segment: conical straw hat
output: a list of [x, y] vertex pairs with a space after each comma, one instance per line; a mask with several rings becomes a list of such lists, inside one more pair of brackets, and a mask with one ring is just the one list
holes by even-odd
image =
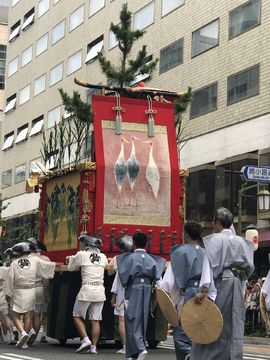
[[162, 312], [169, 323], [175, 327], [177, 327], [179, 323], [179, 321], [178, 314], [174, 305], [171, 299], [167, 293], [162, 289], [157, 289], [156, 293], [157, 295], [157, 299]]
[[208, 344], [213, 342], [217, 340], [221, 333], [223, 326], [223, 318], [221, 313], [217, 306], [211, 301], [206, 299], [202, 299], [202, 304], [196, 304], [193, 297], [193, 299], [191, 299], [184, 305], [182, 309], [180, 318], [183, 329], [189, 338], [195, 342], [201, 344]]

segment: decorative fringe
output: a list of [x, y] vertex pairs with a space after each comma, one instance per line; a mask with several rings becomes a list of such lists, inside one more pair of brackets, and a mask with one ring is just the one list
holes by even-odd
[[153, 110], [152, 107], [152, 100], [151, 96], [147, 95], [148, 105], [148, 110], [145, 111], [145, 113], [149, 115], [148, 124], [148, 137], [153, 137], [155, 136], [154, 125], [154, 121], [153, 114], [156, 114], [157, 112], [157, 110]]
[[115, 94], [116, 98], [116, 107], [111, 108], [118, 113], [116, 113], [115, 126], [115, 135], [121, 135], [122, 133], [122, 119], [121, 112], [125, 112], [125, 109], [121, 107], [120, 102], [120, 95], [117, 91]]

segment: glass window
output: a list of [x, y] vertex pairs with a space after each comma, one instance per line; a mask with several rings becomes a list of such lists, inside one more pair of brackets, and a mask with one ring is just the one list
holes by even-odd
[[32, 60], [32, 53], [33, 47], [31, 44], [31, 46], [26, 49], [26, 50], [22, 52], [21, 67], [25, 66], [28, 63]]
[[65, 20], [64, 20], [61, 22], [53, 28], [52, 33], [52, 44], [56, 43], [58, 41], [62, 38], [64, 37], [65, 33]]
[[46, 162], [45, 167], [47, 169], [52, 169], [57, 167], [58, 158], [59, 154], [57, 152], [57, 154], [50, 156], [49, 160]]
[[190, 118], [197, 116], [216, 109], [217, 107], [217, 83], [212, 85], [205, 88], [194, 92], [193, 95], [193, 99], [191, 103], [190, 112]]
[[109, 49], [111, 49], [117, 45], [118, 45], [119, 41], [116, 38], [115, 34], [110, 30], [109, 35]]
[[43, 115], [41, 116], [36, 119], [32, 121], [32, 128], [29, 136], [32, 136], [37, 134], [41, 132], [43, 125]]
[[25, 125], [24, 126], [19, 128], [18, 131], [17, 137], [15, 143], [17, 144], [27, 139], [28, 129], [28, 125], [29, 124]]
[[105, 0], [90, 0], [89, 16], [93, 15], [94, 14], [102, 8], [103, 8], [105, 4]]
[[11, 27], [10, 31], [10, 35], [8, 41], [10, 42], [16, 39], [20, 34], [20, 22], [19, 20], [16, 24]]
[[58, 3], [60, 0], [54, 0], [54, 4]]
[[16, 71], [17, 73], [18, 67], [18, 55], [16, 58], [9, 62], [8, 67], [8, 76], [10, 76], [14, 74]]
[[37, 39], [36, 46], [36, 56], [40, 55], [43, 52], [48, 48], [48, 33], [47, 33], [38, 40]]
[[9, 134], [4, 137], [4, 143], [2, 149], [3, 150], [5, 150], [13, 146], [14, 134], [14, 132], [13, 132]]
[[12, 0], [12, 6], [13, 6], [19, 2], [21, 0]]
[[88, 48], [87, 57], [86, 55], [85, 63], [87, 63], [97, 58], [98, 52], [102, 52], [103, 48], [103, 36], [102, 36], [97, 39], [89, 44], [88, 43]]
[[148, 26], [154, 22], [154, 2], [151, 3], [140, 10], [134, 15], [134, 28], [135, 30], [139, 29], [143, 29]]
[[5, 76], [6, 58], [6, 50], [7, 46], [5, 45], [0, 45], [0, 90], [4, 90], [5, 86]]
[[86, 94], [86, 102], [88, 103], [92, 103], [92, 95], [101, 95], [101, 90], [99, 89], [91, 89], [87, 91]]
[[230, 13], [229, 28], [229, 38], [233, 37], [259, 24], [260, 22], [260, 0], [254, 0], [238, 8]]
[[24, 31], [28, 29], [34, 22], [34, 6], [24, 17], [24, 22], [22, 26], [22, 30]]
[[184, 0], [162, 0], [162, 16], [163, 16], [169, 13], [178, 7], [184, 4]]
[[[146, 73], [142, 74], [137, 74], [134, 79], [130, 84], [132, 86], [139, 84], [142, 80], [143, 81], [147, 80], [150, 76], [150, 74], [149, 73]], [[147, 66], [152, 60], [152, 56], [153, 55], [149, 56], [148, 61], [146, 63]], [[115, 86], [119, 86], [119, 84], [117, 85], [113, 85]]]
[[16, 94], [13, 95], [7, 99], [7, 104], [5, 109], [4, 112], [6, 114], [14, 110], [15, 110], [16, 104]]
[[67, 75], [68, 75], [74, 72], [80, 68], [81, 68], [82, 62], [82, 50], [79, 51], [70, 57], [68, 59], [68, 64]]
[[62, 80], [63, 74], [63, 63], [61, 63], [55, 67], [54, 68], [50, 70], [50, 86], [51, 86], [58, 82]]
[[71, 31], [81, 24], [83, 22], [84, 16], [84, 5], [83, 5], [75, 11], [70, 15], [70, 31]]
[[217, 20], [213, 22], [198, 30], [193, 33], [192, 44], [192, 57], [197, 55], [217, 45], [218, 45], [219, 31], [219, 20]]
[[28, 85], [24, 88], [20, 90], [19, 97], [19, 105], [21, 105], [30, 99], [30, 84]]
[[11, 169], [2, 173], [2, 188], [4, 188], [11, 185], [12, 171]]
[[38, 5], [38, 18], [42, 16], [43, 14], [49, 10], [50, 6], [50, 0], [41, 0]]
[[228, 78], [228, 100], [227, 98], [228, 104], [233, 102], [259, 93], [259, 66], [255, 67]]
[[34, 96], [38, 95], [40, 93], [45, 90], [46, 80], [46, 74], [43, 75], [34, 81]]
[[17, 183], [25, 180], [25, 164], [24, 164], [22, 165], [21, 165], [15, 168], [15, 183]]
[[90, 135], [84, 139], [83, 144], [83, 157], [86, 158], [91, 159], [91, 135]]
[[70, 163], [74, 162], [76, 157], [77, 143], [74, 143], [70, 145], [70, 149], [69, 151], [67, 145], [64, 149], [63, 163], [64, 165]]
[[30, 177], [34, 176], [32, 174], [32, 170], [36, 172], [38, 172], [36, 165], [35, 167], [35, 162], [39, 162], [40, 164], [41, 160], [41, 157], [35, 159], [31, 161], [30, 160], [29, 167], [29, 177]]
[[183, 39], [182, 39], [171, 45], [160, 51], [160, 73], [161, 73], [183, 62]]
[[9, 7], [9, 0], [0, 0], [0, 6], [4, 6]]
[[48, 112], [48, 119], [47, 128], [49, 128], [59, 123], [60, 119], [60, 115], [61, 107], [59, 106], [55, 108]]

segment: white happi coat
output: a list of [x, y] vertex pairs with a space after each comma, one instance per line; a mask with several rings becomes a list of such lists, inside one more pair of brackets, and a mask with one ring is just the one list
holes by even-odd
[[76, 255], [69, 257], [69, 263], [68, 267], [69, 271], [75, 271], [79, 267], [81, 267], [82, 286], [76, 298], [77, 300], [95, 302], [104, 301], [106, 300], [105, 293], [105, 289], [103, 285], [104, 281], [104, 273], [105, 267], [108, 263], [107, 257], [104, 254], [100, 253], [98, 249], [92, 248], [86, 251], [79, 251]]
[[[36, 305], [43, 305], [45, 304], [44, 287], [47, 286], [48, 286], [47, 281], [48, 280], [43, 278], [37, 274], [36, 277], [35, 287], [36, 299]], [[42, 255], [38, 255], [38, 254], [34, 252], [29, 255], [29, 259], [31, 257], [38, 258], [44, 261], [51, 262], [49, 258], [46, 256]]]
[[7, 276], [5, 284], [5, 294], [12, 298], [13, 295], [13, 311], [20, 313], [24, 313], [35, 308], [35, 301], [36, 297], [35, 288], [36, 277], [39, 276], [42, 278], [50, 279], [54, 277], [55, 262], [50, 262], [44, 261], [36, 257], [25, 255], [23, 255], [11, 263]]
[[8, 314], [8, 304], [6, 300], [5, 301], [5, 296], [4, 289], [3, 291], [6, 275], [7, 273], [9, 268], [4, 266], [1, 266], [0, 269], [0, 315], [7, 314]]

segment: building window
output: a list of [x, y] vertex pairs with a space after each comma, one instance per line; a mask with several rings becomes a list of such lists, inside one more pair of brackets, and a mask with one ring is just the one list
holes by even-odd
[[70, 145], [70, 149], [68, 151], [68, 147], [67, 145], [64, 149], [63, 164], [63, 165], [74, 162], [76, 158], [77, 144], [78, 143], [73, 143]]
[[[150, 74], [148, 73], [140, 74], [138, 73], [135, 77], [133, 81], [130, 84], [130, 86], [134, 86], [138, 84], [138, 86], [141, 81], [146, 81], [149, 77], [150, 79]], [[146, 65], [150, 65], [149, 64], [152, 60], [152, 55], [150, 55], [147, 60]], [[119, 86], [119, 84], [115, 85], [113, 86]]]
[[216, 83], [200, 90], [194, 92], [193, 95], [193, 99], [191, 103], [190, 112], [190, 118], [206, 113], [210, 111], [216, 110], [217, 106], [217, 83]]
[[96, 13], [98, 11], [105, 6], [105, 0], [90, 0], [89, 17]]
[[83, 157], [86, 158], [91, 159], [91, 135], [90, 135], [84, 139], [83, 144]]
[[8, 41], [11, 42], [15, 40], [20, 34], [20, 20], [14, 24], [10, 29], [10, 35]]
[[12, 132], [8, 134], [4, 137], [4, 143], [2, 149], [2, 150], [6, 150], [12, 147], [13, 146], [14, 136], [14, 132]]
[[24, 22], [22, 26], [22, 31], [24, 31], [28, 29], [34, 22], [35, 9], [34, 7], [26, 14], [25, 14], [24, 18]]
[[84, 17], [84, 5], [83, 5], [75, 11], [70, 15], [70, 31], [71, 31], [77, 27], [82, 23], [83, 23]]
[[102, 52], [103, 48], [103, 36], [104, 35], [100, 36], [100, 37], [89, 44], [88, 43], [87, 51], [87, 55], [85, 61], [85, 63], [89, 63], [98, 57], [98, 52]]
[[113, 31], [110, 30], [109, 35], [109, 50], [118, 45], [119, 41], [117, 40], [115, 35]]
[[172, 11], [177, 8], [184, 4], [185, 1], [183, 0], [162, 0], [162, 16], [164, 16]]
[[2, 188], [4, 188], [11, 185], [12, 171], [11, 169], [2, 173]]
[[50, 71], [50, 86], [51, 86], [58, 82], [62, 80], [63, 74], [63, 62], [61, 63], [52, 69]]
[[82, 64], [82, 50], [81, 50], [76, 53], [68, 58], [68, 64], [67, 75], [69, 75], [77, 70], [81, 68]]
[[36, 46], [36, 56], [40, 55], [42, 53], [46, 50], [47, 50], [48, 46], [48, 33], [47, 33], [38, 40], [37, 39]]
[[32, 128], [29, 136], [37, 135], [38, 134], [42, 131], [43, 123], [44, 119], [43, 121], [43, 115], [37, 118], [32, 121]]
[[134, 16], [134, 30], [140, 29], [144, 29], [146, 27], [150, 25], [154, 22], [154, 2], [152, 2], [137, 12]]
[[259, 93], [259, 65], [248, 70], [242, 72], [238, 74], [232, 76], [228, 78], [228, 100], [227, 98], [228, 104], [240, 100]]
[[182, 39], [171, 45], [160, 51], [160, 73], [161, 73], [183, 62], [183, 39]]
[[6, 107], [4, 111], [4, 114], [6, 114], [14, 110], [15, 110], [16, 106], [16, 94], [13, 95], [8, 98], [7, 97], [6, 103]]
[[55, 154], [50, 156], [49, 160], [46, 162], [45, 167], [47, 169], [52, 169], [57, 167], [58, 157], [59, 157], [58, 150], [57, 150]]
[[0, 0], [0, 6], [4, 6], [9, 7], [9, 0]]
[[18, 71], [18, 55], [16, 58], [9, 62], [8, 67], [8, 77], [12, 75], [16, 72]]
[[50, 6], [50, 0], [41, 0], [38, 5], [38, 18], [39, 18], [45, 13], [49, 10]]
[[260, 22], [260, 0], [253, 0], [238, 8], [230, 13], [229, 28], [229, 39], [259, 24]]
[[59, 106], [55, 108], [48, 112], [47, 128], [49, 128], [59, 123], [60, 119], [60, 115], [61, 107]]
[[22, 67], [29, 63], [32, 59], [32, 53], [33, 47], [31, 44], [31, 46], [26, 49], [26, 50], [22, 52], [21, 67]]
[[99, 89], [91, 89], [87, 91], [86, 94], [86, 100], [84, 100], [88, 103], [92, 103], [92, 95], [101, 95], [101, 90]]
[[52, 33], [52, 44], [56, 43], [58, 41], [62, 38], [64, 37], [65, 33], [65, 20], [63, 20], [57, 25], [53, 28]]
[[192, 57], [193, 57], [207, 50], [212, 48], [217, 45], [218, 45], [219, 33], [219, 20], [217, 20], [213, 22], [194, 32], [193, 31], [192, 42]]
[[41, 157], [35, 159], [31, 161], [30, 160], [29, 167], [29, 176], [30, 178], [33, 177], [32, 172], [33, 171], [37, 172], [37, 168], [35, 164], [35, 162], [37, 162], [41, 163]]
[[7, 46], [5, 45], [0, 45], [0, 90], [4, 90], [5, 86], [5, 76], [6, 58], [6, 52]]
[[25, 167], [26, 167], [24, 163], [23, 165], [21, 165], [15, 168], [15, 183], [18, 183], [22, 181], [25, 181]]
[[60, 1], [61, 0], [54, 0], [54, 5]]
[[27, 139], [28, 129], [28, 124], [27, 124], [23, 126], [18, 129], [17, 136], [15, 143], [16, 144], [20, 143], [26, 140]]
[[38, 95], [40, 93], [45, 90], [46, 80], [46, 74], [43, 75], [34, 81], [34, 96]]
[[12, 7], [17, 4], [20, 0], [12, 0]]
[[20, 90], [19, 97], [19, 105], [21, 105], [30, 99], [30, 84], [28, 85], [22, 89]]

